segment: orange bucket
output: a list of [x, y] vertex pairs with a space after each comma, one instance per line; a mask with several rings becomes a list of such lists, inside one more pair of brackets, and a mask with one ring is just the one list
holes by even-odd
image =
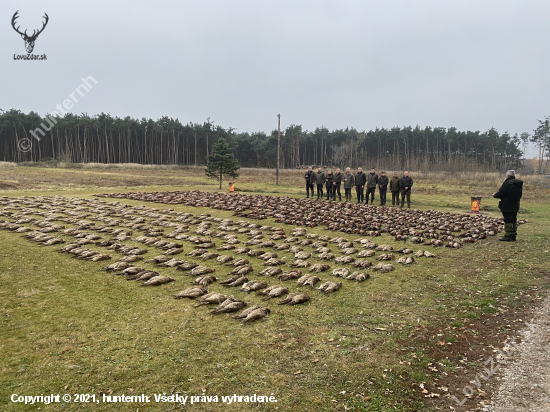
[[472, 213], [477, 214], [479, 213], [480, 209], [481, 197], [471, 197], [471, 209]]

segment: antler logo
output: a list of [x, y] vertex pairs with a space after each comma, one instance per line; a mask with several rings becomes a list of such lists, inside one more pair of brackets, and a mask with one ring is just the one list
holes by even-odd
[[17, 33], [19, 33], [25, 42], [25, 46], [28, 54], [33, 52], [35, 42], [39, 34], [43, 31], [47, 24], [49, 20], [48, 16], [45, 12], [45, 21], [42, 28], [38, 31], [34, 30], [32, 35], [30, 36], [27, 35], [27, 30], [24, 32], [19, 31], [19, 26], [15, 28], [16, 20], [18, 17], [18, 11], [12, 16], [12, 26]]

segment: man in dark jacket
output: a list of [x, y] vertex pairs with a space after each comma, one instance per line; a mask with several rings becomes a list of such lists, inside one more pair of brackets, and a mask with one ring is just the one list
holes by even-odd
[[338, 194], [339, 200], [340, 202], [341, 200], [341, 194], [340, 189], [343, 176], [340, 169], [338, 168], [337, 168], [333, 178], [333, 188], [332, 195], [334, 202], [336, 199], [336, 193]]
[[392, 178], [390, 182], [390, 190], [392, 194], [392, 206], [396, 206], [395, 205], [399, 206], [400, 182], [397, 172], [394, 172]]
[[364, 187], [366, 183], [366, 175], [362, 172], [362, 168], [360, 167], [359, 166], [357, 174], [355, 176], [355, 185], [357, 197], [357, 203], [362, 203], [364, 199]]
[[310, 166], [304, 176], [305, 181], [306, 185], [306, 195], [308, 199], [309, 197], [309, 193], [311, 189], [311, 196], [313, 199], [314, 191], [315, 177], [316, 177], [314, 172], [313, 171], [311, 166]]
[[407, 203], [409, 209], [410, 207], [410, 203], [411, 189], [413, 184], [413, 180], [412, 179], [409, 175], [408, 171], [404, 171], [404, 175], [400, 180], [401, 204], [401, 208], [403, 208], [404, 207], [405, 197], [407, 198]]
[[331, 169], [330, 168], [325, 176], [325, 180], [327, 195], [327, 200], [332, 200], [333, 184], [333, 180], [334, 176]]
[[380, 197], [380, 206], [384, 206], [386, 202], [386, 198], [387, 188], [389, 181], [388, 177], [386, 175], [385, 171], [382, 171], [380, 176], [378, 180], [379, 189]]
[[349, 167], [348, 167], [343, 177], [344, 186], [345, 192], [345, 200], [347, 201], [351, 201], [352, 199], [351, 188], [355, 186], [354, 177], [351, 173]]
[[321, 198], [322, 200], [323, 196], [323, 186], [325, 182], [325, 175], [322, 171], [322, 167], [319, 167], [315, 177], [316, 181], [317, 189], [317, 199]]
[[501, 199], [498, 206], [503, 216], [505, 225], [505, 233], [504, 237], [499, 239], [501, 241], [516, 241], [517, 231], [517, 215], [520, 205], [520, 200], [522, 196], [522, 191], [523, 181], [515, 178], [515, 170], [508, 170], [506, 176], [506, 178], [499, 191], [493, 194], [493, 197]]
[[379, 176], [375, 173], [375, 168], [372, 168], [367, 176], [367, 181], [366, 202], [368, 205], [368, 199], [370, 194], [370, 203], [372, 206], [375, 195], [376, 186], [378, 183]]

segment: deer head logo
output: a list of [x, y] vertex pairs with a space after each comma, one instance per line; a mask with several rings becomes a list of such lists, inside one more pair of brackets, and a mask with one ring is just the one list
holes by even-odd
[[18, 11], [12, 16], [12, 26], [17, 33], [19, 33], [25, 42], [25, 46], [28, 53], [32, 53], [34, 48], [35, 41], [40, 33], [44, 30], [49, 20], [48, 16], [45, 12], [45, 21], [42, 28], [38, 31], [34, 30], [32, 35], [30, 36], [27, 35], [27, 30], [24, 32], [19, 31], [19, 26], [15, 28], [16, 20], [18, 17]]

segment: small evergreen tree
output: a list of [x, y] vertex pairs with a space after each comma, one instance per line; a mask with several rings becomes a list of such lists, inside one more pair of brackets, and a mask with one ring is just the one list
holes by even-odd
[[220, 138], [213, 148], [213, 154], [207, 157], [207, 166], [205, 170], [206, 176], [219, 180], [220, 184], [219, 188], [222, 189], [222, 180], [224, 175], [230, 176], [232, 178], [236, 178], [240, 175], [236, 172], [240, 168], [227, 142], [224, 138]]

